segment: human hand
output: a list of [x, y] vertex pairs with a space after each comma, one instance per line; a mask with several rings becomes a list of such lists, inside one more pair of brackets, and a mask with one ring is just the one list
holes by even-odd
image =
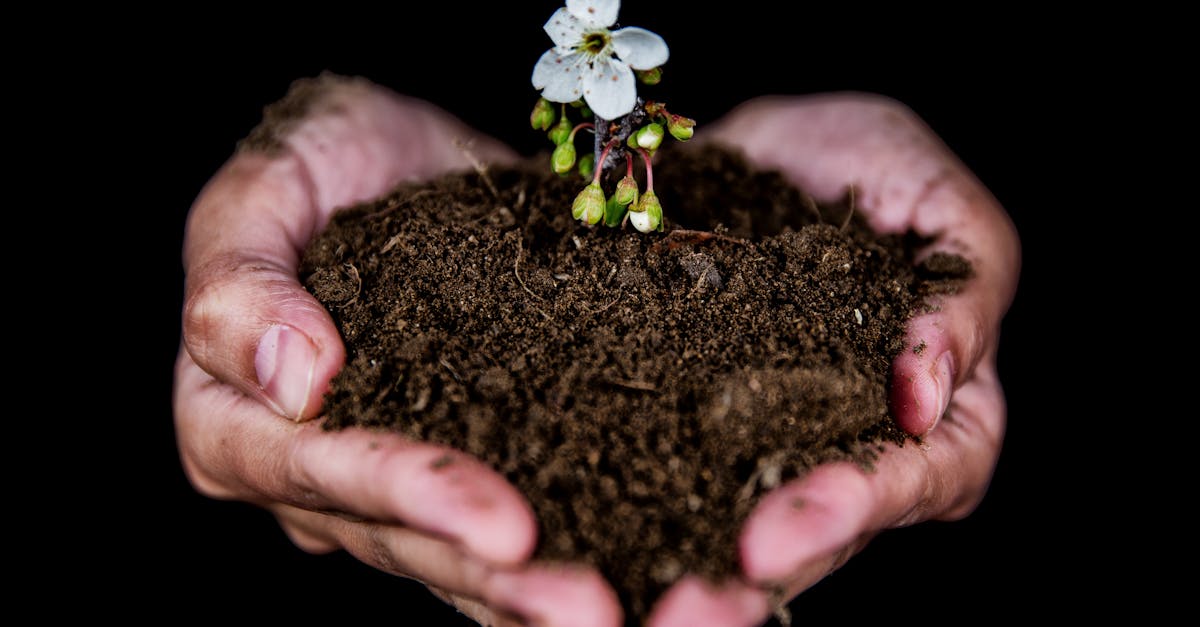
[[620, 623], [620, 609], [613, 590], [591, 569], [553, 569], [526, 563], [537, 541], [532, 509], [516, 489], [483, 464], [463, 453], [389, 434], [354, 430], [326, 434], [315, 422], [328, 381], [342, 366], [345, 351], [329, 314], [297, 281], [300, 251], [336, 208], [377, 197], [403, 180], [429, 178], [447, 170], [470, 167], [454, 139], [477, 138], [470, 152], [489, 162], [512, 159], [511, 152], [426, 103], [397, 96], [366, 82], [323, 77], [294, 89], [206, 186], [189, 213], [184, 250], [186, 281], [183, 346], [177, 358], [174, 403], [177, 438], [186, 475], [199, 491], [211, 497], [251, 502], [272, 510], [291, 539], [304, 550], [323, 552], [342, 548], [380, 570], [418, 579], [468, 615], [486, 625], [507, 625], [515, 614], [545, 625], [611, 626]]
[[666, 593], [649, 620], [652, 627], [670, 627], [701, 624], [724, 627], [760, 624], [770, 612], [767, 589], [793, 597], [842, 565], [880, 531], [930, 520], [956, 520], [969, 514], [982, 499], [997, 461], [1006, 419], [1005, 401], [995, 366], [1000, 322], [1015, 294], [1020, 261], [1018, 237], [1009, 218], [988, 191], [909, 109], [880, 97], [847, 94], [804, 98], [763, 98], [746, 103], [704, 133], [707, 138], [742, 148], [753, 163], [778, 169], [819, 200], [836, 201], [851, 184], [859, 191], [858, 206], [876, 230], [883, 232], [913, 231], [936, 239], [923, 254], [944, 250], [964, 256], [973, 264], [974, 276], [959, 293], [936, 302], [936, 310], [910, 321], [905, 346], [926, 345], [922, 351], [905, 350], [893, 361], [890, 406], [902, 429], [923, 439], [920, 446], [889, 446], [870, 473], [848, 463], [828, 464], [764, 496], [742, 529], [739, 548], [745, 581], [714, 588], [696, 578], [685, 578]]

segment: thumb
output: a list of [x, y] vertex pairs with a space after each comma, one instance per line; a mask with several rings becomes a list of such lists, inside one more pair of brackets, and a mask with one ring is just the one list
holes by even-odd
[[297, 83], [283, 101], [268, 108], [264, 124], [251, 135], [264, 151], [245, 150], [236, 155], [211, 181], [190, 211], [185, 241], [184, 264], [187, 275], [183, 328], [184, 344], [194, 361], [212, 376], [273, 407], [277, 412], [297, 421], [316, 416], [329, 380], [345, 361], [344, 347], [329, 314], [296, 280], [300, 252], [336, 208], [377, 196], [403, 180], [428, 177], [449, 169], [466, 168], [472, 161], [451, 139], [478, 138], [473, 150], [482, 158], [499, 162], [513, 157], [506, 147], [476, 133], [433, 105], [398, 95], [362, 80], [326, 76]]
[[890, 405], [897, 422], [906, 432], [916, 435], [924, 435], [933, 429], [946, 411], [957, 384], [965, 381], [988, 348], [984, 338], [993, 337], [984, 327], [984, 322], [966, 295], [944, 300], [937, 311], [915, 318], [909, 323], [905, 349], [893, 360], [890, 396]]
[[189, 217], [185, 262], [187, 269], [183, 331], [184, 345], [198, 365], [218, 379], [231, 384], [294, 421], [317, 416], [328, 382], [344, 362], [344, 348], [329, 313], [297, 282], [298, 252], [313, 232], [317, 214], [307, 189], [302, 165], [296, 159], [238, 155], [225, 167], [202, 193]]

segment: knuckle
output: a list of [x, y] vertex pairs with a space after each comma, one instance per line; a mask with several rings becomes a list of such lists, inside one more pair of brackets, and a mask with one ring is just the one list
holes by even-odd
[[184, 449], [180, 456], [185, 476], [191, 486], [199, 493], [209, 498], [221, 500], [228, 500], [236, 498], [237, 494], [208, 472], [197, 461], [194, 454]]
[[332, 552], [339, 548], [337, 543], [329, 539], [322, 534], [300, 523], [290, 520], [286, 514], [280, 513], [276, 516], [282, 529], [292, 543], [302, 551], [312, 554], [324, 554]]
[[238, 275], [238, 263], [227, 256], [209, 261], [189, 276], [183, 310], [183, 339], [188, 350], [197, 361], [203, 363], [212, 340], [219, 334], [219, 329], [224, 326], [235, 313], [230, 296]]
[[262, 320], [255, 310], [266, 306], [292, 308], [308, 303], [297, 297], [295, 279], [286, 271], [281, 263], [259, 258], [248, 258], [238, 253], [228, 253], [214, 258], [199, 266], [188, 277], [183, 310], [183, 338], [186, 349], [198, 363], [209, 365], [217, 350], [217, 343], [223, 339], [228, 340], [229, 331], [233, 328]]

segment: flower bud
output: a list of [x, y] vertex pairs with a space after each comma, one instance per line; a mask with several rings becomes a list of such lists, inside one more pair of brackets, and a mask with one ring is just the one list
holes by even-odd
[[613, 227], [619, 226], [627, 211], [626, 207], [618, 202], [616, 193], [606, 201], [604, 216], [604, 221], [606, 226]]
[[581, 117], [585, 118], [585, 119], [593, 116], [593, 112], [587, 105], [584, 100], [578, 100], [570, 104], [579, 110]]
[[549, 129], [554, 123], [556, 116], [556, 112], [554, 107], [546, 98], [539, 98], [530, 116], [530, 122], [533, 129], [545, 131]]
[[635, 70], [636, 77], [642, 84], [649, 85], [656, 85], [662, 80], [662, 71], [661, 67], [656, 67], [648, 70]]
[[692, 137], [694, 133], [695, 120], [681, 116], [673, 114], [669, 116], [668, 125], [668, 132], [679, 141], [686, 141]]
[[569, 141], [565, 141], [557, 146], [552, 154], [551, 159], [553, 171], [559, 174], [566, 174], [575, 166], [576, 158], [576, 150], [573, 143]]
[[604, 216], [606, 203], [604, 193], [599, 184], [594, 182], [584, 188], [577, 196], [572, 207], [573, 218], [585, 221], [591, 225], [595, 224]]
[[640, 147], [650, 151], [654, 151], [661, 145], [664, 135], [664, 130], [661, 124], [655, 123], [650, 123], [640, 129], [637, 133], [637, 143]]
[[631, 224], [639, 231], [645, 233], [655, 230], [662, 230], [662, 208], [654, 192], [650, 190], [641, 196], [636, 211], [631, 209], [629, 216]]
[[572, 126], [566, 116], [564, 115], [554, 127], [549, 131], [548, 136], [555, 145], [561, 145], [569, 139], [572, 130]]
[[628, 175], [623, 178], [619, 182], [613, 197], [618, 204], [622, 206], [627, 206], [637, 202], [639, 189], [636, 181], [632, 176]]
[[580, 175], [586, 179], [592, 178], [595, 168], [595, 157], [594, 153], [589, 152], [579, 159], [577, 168]]

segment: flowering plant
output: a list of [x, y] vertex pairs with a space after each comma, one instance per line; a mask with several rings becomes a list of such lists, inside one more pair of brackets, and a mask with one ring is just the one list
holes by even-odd
[[[619, 13], [620, 0], [566, 0], [566, 6], [558, 9], [542, 27], [555, 44], [536, 63], [531, 79], [541, 95], [529, 118], [533, 128], [545, 131], [556, 147], [551, 158], [552, 169], [563, 176], [577, 168], [581, 175], [593, 179], [573, 201], [572, 216], [592, 226], [603, 220], [607, 226], [620, 226], [627, 218], [639, 232], [663, 231], [662, 207], [653, 189], [652, 157], [667, 133], [683, 142], [693, 136], [695, 120], [670, 113], [663, 102], [645, 101], [637, 96], [637, 82], [653, 86], [662, 79], [661, 67], [670, 56], [665, 40], [653, 32], [633, 26], [611, 31]], [[605, 172], [616, 167], [623, 156], [627, 171], [607, 198], [601, 183]], [[574, 139], [583, 129], [594, 133], [592, 153], [578, 159]], [[634, 155], [642, 157], [646, 173], [646, 189], [642, 193], [633, 174]], [[582, 119], [593, 118], [573, 125], [568, 114], [568, 104]]]

